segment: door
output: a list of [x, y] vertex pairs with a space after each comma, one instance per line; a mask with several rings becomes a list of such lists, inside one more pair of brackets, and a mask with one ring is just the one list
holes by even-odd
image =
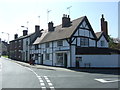
[[76, 68], [79, 68], [79, 57], [76, 57]]
[[64, 56], [64, 67], [67, 67], [67, 53], [65, 53]]
[[41, 64], [43, 64], [43, 54], [41, 54]]

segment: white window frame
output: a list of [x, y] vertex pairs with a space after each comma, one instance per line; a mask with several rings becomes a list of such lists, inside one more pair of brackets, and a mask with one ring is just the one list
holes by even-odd
[[87, 38], [81, 37], [80, 40], [80, 45], [83, 46], [88, 46], [89, 44], [89, 39]]

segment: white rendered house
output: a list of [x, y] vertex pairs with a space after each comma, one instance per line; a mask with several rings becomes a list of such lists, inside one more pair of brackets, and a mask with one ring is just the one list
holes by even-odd
[[[95, 34], [86, 16], [81, 17], [72, 21], [70, 21], [70, 17], [66, 15], [63, 15], [62, 20], [62, 24], [55, 27], [53, 26], [53, 22], [49, 22], [48, 25], [48, 30], [45, 31], [41, 36], [42, 37], [38, 37], [33, 44], [33, 45], [30, 50], [30, 54], [33, 56], [35, 56], [35, 62], [38, 64], [50, 65], [54, 66], [71, 67], [107, 67], [111, 66], [118, 67], [117, 60], [118, 62], [118, 56], [119, 56], [117, 51], [108, 50], [107, 28], [106, 20], [105, 22], [104, 19], [103, 14], [101, 20], [102, 26], [101, 24], [102, 29], [100, 33], [97, 33]], [[107, 63], [110, 61], [106, 60], [106, 61], [103, 59], [110, 59], [110, 58], [115, 58], [115, 62], [114, 65], [112, 65], [114, 61], [111, 59], [110, 62], [108, 65]], [[115, 57], [108, 53], [111, 52], [115, 54]], [[102, 53], [101, 50], [105, 50], [107, 52]], [[100, 63], [100, 55], [103, 55], [101, 59], [102, 59]], [[105, 58], [104, 57], [104, 55], [108, 55]], [[106, 64], [102, 64], [103, 62], [103, 60]], [[95, 51], [94, 50], [98, 50], [97, 52], [94, 52]], [[99, 64], [95, 62], [99, 61]], [[94, 57], [96, 61], [93, 60]], [[92, 49], [93, 50], [94, 54], [93, 52], [92, 54]]]

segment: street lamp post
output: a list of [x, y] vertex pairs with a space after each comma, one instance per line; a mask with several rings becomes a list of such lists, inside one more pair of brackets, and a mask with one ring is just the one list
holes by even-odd
[[22, 28], [26, 28], [28, 31], [28, 25], [29, 21], [27, 21], [27, 27], [25, 26], [21, 26]]
[[27, 29], [28, 31], [28, 27], [22, 26], [20, 26]]

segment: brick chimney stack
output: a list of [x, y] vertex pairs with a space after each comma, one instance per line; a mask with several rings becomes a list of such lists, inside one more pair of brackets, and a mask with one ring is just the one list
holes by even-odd
[[39, 25], [35, 25], [35, 32], [39, 32], [40, 30], [40, 26]]
[[14, 37], [14, 39], [17, 39], [18, 38], [18, 34], [15, 34]]
[[107, 37], [108, 35], [108, 24], [106, 20], [105, 22], [104, 15], [102, 13], [101, 24], [101, 32], [102, 30]]
[[62, 27], [69, 27], [71, 23], [69, 15], [67, 15], [63, 14], [62, 21]]
[[52, 21], [48, 23], [48, 31], [54, 31], [54, 29], [53, 25], [54, 25]]
[[23, 30], [23, 36], [24, 36], [28, 35], [28, 30]]

